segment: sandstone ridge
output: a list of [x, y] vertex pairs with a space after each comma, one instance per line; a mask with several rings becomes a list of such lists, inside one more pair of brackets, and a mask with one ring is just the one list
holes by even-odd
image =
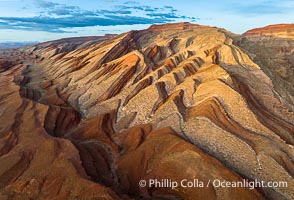
[[[252, 40], [245, 35], [235, 35], [221, 28], [181, 23], [176, 24], [153, 25], [149, 29], [96, 38], [68, 39], [47, 42], [23, 49], [1, 51], [0, 66], [0, 121], [5, 122], [0, 124], [0, 199], [241, 199], [294, 199], [294, 193], [294, 154], [293, 150], [294, 138], [293, 90], [286, 76], [282, 85], [279, 79], [283, 77], [278, 74], [267, 60], [267, 51], [262, 47], [264, 39]], [[208, 185], [203, 188], [172, 188], [138, 187], [139, 180], [156, 179], [184, 180], [197, 178]], [[286, 181], [289, 187], [263, 188], [219, 188], [208, 182], [217, 179], [232, 182], [247, 179], [267, 182], [276, 181]], [[287, 69], [291, 64], [289, 52], [278, 55], [277, 60]]]

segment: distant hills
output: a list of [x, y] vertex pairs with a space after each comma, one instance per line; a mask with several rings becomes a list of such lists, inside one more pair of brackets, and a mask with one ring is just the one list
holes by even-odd
[[26, 42], [0, 42], [0, 49], [5, 49], [18, 48], [22, 47], [29, 46], [39, 43], [40, 42], [34, 41], [30, 41]]

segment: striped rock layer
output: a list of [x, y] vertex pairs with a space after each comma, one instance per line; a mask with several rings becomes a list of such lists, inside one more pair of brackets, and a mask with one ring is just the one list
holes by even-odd
[[[1, 50], [0, 72], [0, 199], [188, 199], [294, 199], [294, 155], [293, 146], [294, 142], [293, 65], [293, 38], [263, 37], [259, 33], [253, 37], [254, 31], [249, 34], [237, 35], [220, 28], [196, 25], [187, 23], [153, 25], [149, 29], [99, 37], [65, 39], [39, 44], [25, 49]], [[169, 188], [147, 187], [140, 188], [138, 184], [141, 179], [170, 179], [177, 181], [196, 178], [208, 185], [203, 188]], [[267, 182], [276, 181], [286, 181], [289, 187], [263, 188], [218, 188], [208, 181], [217, 179], [232, 182], [247, 179]], [[288, 46], [284, 48], [278, 40], [286, 41]], [[283, 67], [282, 71], [277, 68], [277, 62]], [[284, 33], [282, 26], [277, 30]]]

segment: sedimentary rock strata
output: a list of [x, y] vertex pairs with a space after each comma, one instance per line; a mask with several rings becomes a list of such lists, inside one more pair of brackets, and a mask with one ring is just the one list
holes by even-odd
[[[293, 75], [287, 73], [284, 77], [276, 71], [267, 59], [269, 55], [267, 48], [277, 44], [276, 38], [265, 38], [271, 43], [265, 43], [263, 36], [252, 31], [242, 35], [233, 34], [223, 29], [186, 23], [154, 25], [148, 29], [100, 38], [66, 39], [40, 44], [23, 49], [1, 51], [0, 72], [0, 198], [7, 199], [168, 199], [178, 198], [187, 199], [293, 199], [294, 180], [293, 145], [294, 141], [293, 86], [292, 81]], [[177, 181], [196, 178], [206, 183], [210, 180], [242, 181], [243, 179], [265, 181], [286, 181], [289, 187], [263, 188], [218, 188], [211, 184], [203, 188], [172, 188], [139, 187], [138, 183], [142, 179], [171, 179]], [[276, 56], [275, 62], [291, 71], [293, 39], [283, 39], [288, 41], [287, 51], [279, 46], [270, 53]], [[285, 32], [282, 25], [278, 32]]]

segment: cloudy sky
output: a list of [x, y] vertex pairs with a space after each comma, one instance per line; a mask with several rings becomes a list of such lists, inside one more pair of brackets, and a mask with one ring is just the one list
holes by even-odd
[[244, 1], [228, 0], [125, 0], [19, 0], [0, 0], [0, 42], [7, 41], [44, 41], [67, 37], [95, 35], [103, 35], [107, 33], [120, 33], [132, 30], [137, 30], [146, 28], [153, 24], [157, 24], [184, 21], [200, 24], [222, 27], [236, 33], [242, 33], [249, 29], [277, 23], [294, 23], [294, 0], [248, 0]]

